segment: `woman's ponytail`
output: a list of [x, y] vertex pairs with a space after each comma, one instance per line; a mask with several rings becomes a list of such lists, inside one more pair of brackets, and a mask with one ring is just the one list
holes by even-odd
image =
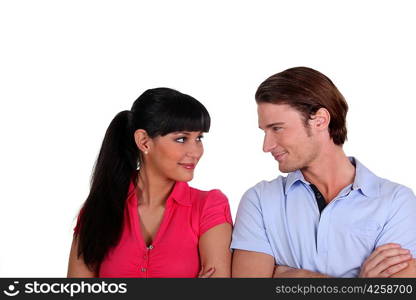
[[130, 182], [135, 179], [135, 171], [137, 167], [139, 152], [134, 140], [133, 115], [132, 111], [122, 111], [116, 115], [110, 124], [106, 132], [92, 175], [90, 193], [81, 210], [78, 227], [78, 256], [83, 256], [84, 261], [89, 268], [98, 272], [98, 268], [108, 251], [118, 243], [122, 232], [124, 209]]

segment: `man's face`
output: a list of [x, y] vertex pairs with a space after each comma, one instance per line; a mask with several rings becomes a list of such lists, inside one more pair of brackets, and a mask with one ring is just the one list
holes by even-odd
[[307, 168], [318, 156], [320, 149], [320, 144], [317, 139], [315, 134], [313, 128], [306, 127], [304, 121], [300, 112], [286, 104], [259, 103], [258, 106], [258, 118], [259, 128], [265, 132], [263, 147], [263, 152], [270, 152], [278, 162], [280, 171], [286, 173], [301, 169]]

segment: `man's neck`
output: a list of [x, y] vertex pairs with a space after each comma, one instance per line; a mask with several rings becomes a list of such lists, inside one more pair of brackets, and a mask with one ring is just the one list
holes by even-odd
[[342, 189], [354, 182], [355, 174], [355, 168], [346, 155], [341, 147], [336, 145], [330, 145], [327, 149], [323, 149], [317, 158], [306, 167], [301, 169], [302, 174], [307, 181], [315, 185], [324, 197], [327, 203], [333, 200], [339, 193]]

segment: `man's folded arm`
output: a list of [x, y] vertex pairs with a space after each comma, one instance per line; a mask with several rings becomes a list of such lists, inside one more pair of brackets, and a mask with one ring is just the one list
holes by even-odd
[[263, 253], [259, 252], [235, 249], [233, 254], [232, 267], [232, 277], [247, 278], [251, 277], [258, 278], [269, 278], [273, 277], [274, 270], [275, 266], [275, 262], [274, 257], [268, 254]]
[[[380, 247], [384, 245], [395, 243], [400, 246], [400, 248], [408, 250], [408, 254], [409, 258], [406, 259], [407, 266], [395, 272], [388, 277], [416, 277], [416, 226], [416, 197], [412, 190], [403, 186], [399, 186], [395, 191], [387, 217], [388, 221], [384, 224], [383, 229], [376, 241], [376, 247]], [[399, 263], [403, 263], [402, 259]]]
[[412, 259], [406, 262], [408, 263], [408, 264], [406, 268], [390, 276], [390, 277], [395, 278], [416, 278], [416, 259]]
[[320, 273], [311, 271], [304, 269], [300, 269], [284, 266], [276, 266], [273, 276], [275, 278], [329, 278], [330, 276]]
[[243, 196], [240, 202], [236, 217], [236, 221], [234, 227], [231, 248], [234, 249], [232, 264], [232, 277], [272, 277], [274, 272], [275, 262], [271, 245], [267, 236], [266, 227], [263, 217], [263, 211], [259, 195], [256, 188], [250, 188]]

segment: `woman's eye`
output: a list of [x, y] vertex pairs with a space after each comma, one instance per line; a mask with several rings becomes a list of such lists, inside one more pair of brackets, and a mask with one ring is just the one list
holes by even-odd
[[197, 141], [202, 141], [202, 140], [204, 137], [205, 136], [201, 135], [197, 137]]
[[179, 137], [181, 138], [177, 138], [175, 141], [180, 143], [184, 143], [186, 139], [185, 137]]

